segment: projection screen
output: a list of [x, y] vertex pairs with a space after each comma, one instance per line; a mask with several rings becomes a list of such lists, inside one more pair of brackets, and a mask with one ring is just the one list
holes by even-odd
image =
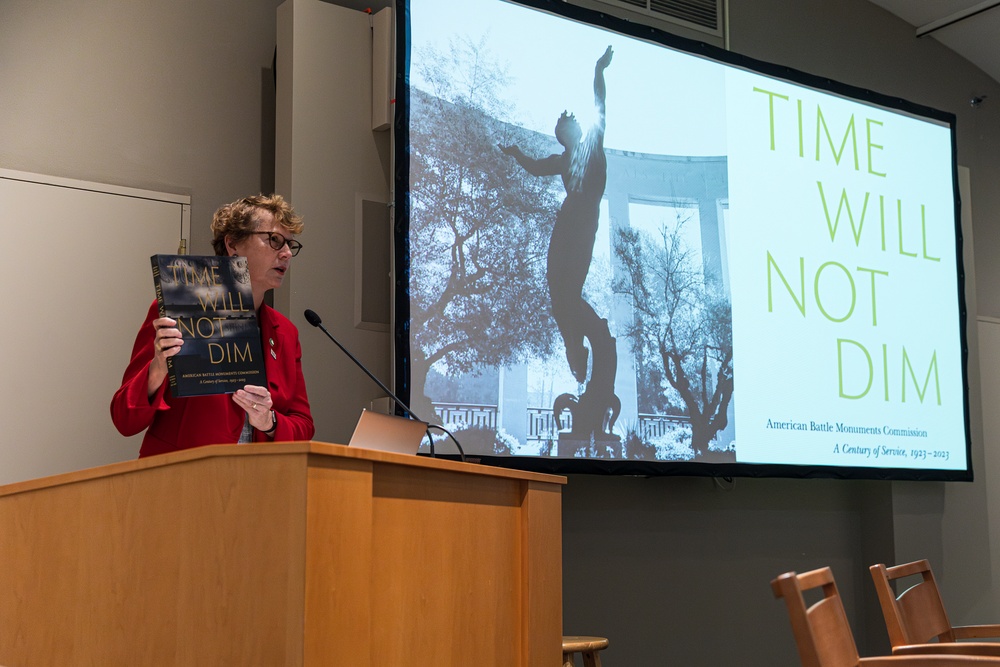
[[965, 322], [953, 115], [742, 56], [563, 3], [490, 0], [407, 0], [397, 5], [398, 69], [396, 140], [396, 380], [419, 417], [446, 426], [470, 456], [487, 463], [552, 472], [810, 476], [970, 480]]

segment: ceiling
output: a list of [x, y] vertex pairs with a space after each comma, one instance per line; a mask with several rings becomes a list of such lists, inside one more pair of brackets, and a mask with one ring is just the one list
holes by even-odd
[[[981, 69], [995, 81], [1000, 82], [1000, 49], [997, 44], [1000, 39], [1000, 0], [868, 0], [874, 4], [892, 13], [913, 26], [915, 38], [937, 40]], [[368, 8], [377, 10], [392, 4], [394, 0], [327, 0], [341, 5], [361, 10]]]
[[997, 43], [1000, 36], [1000, 0], [869, 0], [874, 4], [883, 8], [914, 26], [916, 38], [937, 40], [981, 69], [994, 80], [1000, 82], [1000, 50]]

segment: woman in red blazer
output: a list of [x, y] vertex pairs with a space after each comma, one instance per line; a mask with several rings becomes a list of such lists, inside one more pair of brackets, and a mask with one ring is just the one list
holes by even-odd
[[284, 316], [263, 303], [265, 292], [281, 285], [291, 260], [303, 246], [293, 238], [303, 230], [302, 221], [280, 195], [247, 197], [219, 209], [212, 220], [213, 244], [216, 254], [247, 256], [264, 355], [268, 387], [248, 385], [232, 394], [176, 398], [168, 390], [166, 359], [178, 353], [184, 341], [174, 319], [158, 317], [157, 304], [154, 300], [137, 335], [130, 362], [111, 404], [111, 415], [116, 428], [127, 437], [147, 429], [139, 453], [141, 457], [211, 444], [303, 440], [311, 439], [315, 431], [301, 368], [301, 348], [296, 327]]

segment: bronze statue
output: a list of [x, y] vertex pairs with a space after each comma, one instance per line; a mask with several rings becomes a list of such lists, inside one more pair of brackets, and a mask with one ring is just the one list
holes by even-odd
[[[516, 146], [499, 146], [503, 153], [513, 157], [524, 170], [534, 176], [560, 176], [566, 191], [566, 197], [557, 215], [547, 255], [547, 277], [552, 313], [565, 344], [567, 361], [576, 380], [588, 386], [581, 397], [564, 394], [555, 399], [553, 409], [557, 423], [561, 427], [561, 411], [568, 408], [573, 414], [572, 432], [560, 434], [560, 440], [611, 443], [620, 440], [610, 432], [621, 409], [620, 401], [614, 393], [617, 358], [615, 339], [611, 336], [606, 319], [600, 317], [582, 294], [592, 259], [599, 218], [599, 209], [607, 181], [607, 162], [604, 149], [606, 106], [605, 70], [611, 63], [613, 52], [610, 45], [595, 65], [594, 97], [599, 119], [585, 136], [574, 115], [564, 112], [556, 122], [555, 137], [565, 151], [538, 160], [527, 156]], [[590, 380], [587, 381], [589, 354], [584, 338], [589, 341], [594, 356]]]

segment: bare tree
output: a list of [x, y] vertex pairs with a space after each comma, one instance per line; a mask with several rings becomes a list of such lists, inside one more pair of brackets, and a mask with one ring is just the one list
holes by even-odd
[[706, 452], [710, 441], [727, 425], [727, 413], [733, 390], [731, 306], [715, 280], [707, 280], [682, 241], [682, 227], [688, 220], [679, 219], [674, 226], [663, 225], [658, 236], [644, 234], [634, 229], [618, 229], [615, 240], [615, 253], [623, 268], [625, 277], [616, 281], [614, 289], [631, 297], [634, 319], [626, 332], [639, 358], [654, 358], [660, 361], [663, 376], [679, 397], [690, 420], [692, 432], [692, 448], [698, 457]]
[[484, 42], [465, 41], [453, 44], [447, 54], [424, 50], [418, 60], [428, 91], [411, 89], [410, 222], [409, 234], [410, 282], [411, 401], [416, 412], [427, 417], [433, 413], [424, 389], [429, 368], [440, 361], [448, 374], [475, 372], [478, 368], [503, 366], [532, 356], [552, 353], [554, 325], [548, 312], [545, 282], [545, 253], [558, 203], [553, 182], [528, 177], [502, 157], [496, 145], [515, 140], [538, 146], [544, 139], [513, 125], [502, 94], [509, 82], [502, 67], [491, 59]]

